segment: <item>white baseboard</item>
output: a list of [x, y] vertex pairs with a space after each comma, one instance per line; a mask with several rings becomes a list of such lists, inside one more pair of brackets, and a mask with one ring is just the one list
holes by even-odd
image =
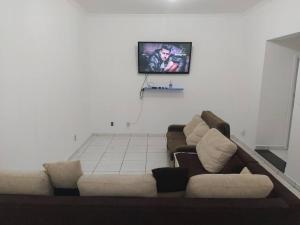
[[259, 145], [255, 147], [257, 148], [255, 149], [268, 150], [288, 150], [286, 146], [279, 146], [273, 145], [274, 146], [270, 145], [266, 146], [268, 145]]
[[167, 134], [165, 133], [145, 133], [143, 132], [139, 133], [133, 132], [135, 133], [92, 133], [92, 136], [108, 136], [115, 135], [120, 136], [124, 135], [139, 136], [147, 136], [154, 137], [158, 136], [159, 137], [164, 136]]

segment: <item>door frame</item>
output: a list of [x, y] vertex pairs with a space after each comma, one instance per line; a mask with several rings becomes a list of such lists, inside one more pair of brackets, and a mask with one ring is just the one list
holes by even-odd
[[292, 83], [292, 92], [290, 106], [291, 112], [290, 110], [289, 125], [288, 134], [287, 138], [286, 149], [287, 151], [289, 149], [290, 141], [291, 132], [293, 119], [294, 110], [295, 98], [297, 86], [298, 76], [300, 72], [300, 55], [296, 55], [298, 56], [295, 56], [294, 75]]

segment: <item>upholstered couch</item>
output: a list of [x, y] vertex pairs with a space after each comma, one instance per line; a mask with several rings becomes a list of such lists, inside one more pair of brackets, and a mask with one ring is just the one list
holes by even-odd
[[[243, 166], [247, 166], [250, 171], [255, 174], [264, 174], [271, 178], [274, 185], [274, 189], [268, 198], [260, 199], [232, 199], [182, 198], [140, 197], [108, 197], [78, 196], [68, 197], [46, 196], [14, 195], [0, 195], [0, 220], [2, 225], [92, 225], [96, 224], [107, 225], [217, 225], [300, 225], [300, 200], [269, 173], [254, 159], [239, 147], [237, 152], [227, 164], [227, 173], [238, 173]], [[194, 150], [189, 153], [177, 153], [175, 158], [179, 166], [188, 168], [190, 172], [190, 176], [207, 173], [196, 156]]]
[[[274, 188], [270, 195], [266, 198], [253, 199], [247, 198], [197, 198], [175, 197], [168, 198], [156, 196], [150, 197], [145, 196], [141, 197], [118, 197], [86, 196], [68, 196], [14, 195], [0, 195], [0, 217], [1, 225], [93, 225], [97, 224], [106, 225], [300, 225], [300, 200], [275, 178], [269, 173], [254, 159], [241, 148], [239, 146], [235, 155], [227, 162], [221, 173], [239, 173], [242, 168], [246, 166], [253, 174], [265, 174], [273, 181]], [[195, 175], [208, 173], [203, 167], [196, 154], [195, 146], [176, 148], [175, 155], [175, 160], [178, 166], [187, 168], [190, 177]], [[77, 183], [84, 182], [90, 183], [90, 177], [85, 177]], [[223, 131], [229, 136], [229, 124]], [[89, 188], [84, 191], [94, 191], [98, 192], [100, 190], [94, 188], [90, 189]], [[106, 181], [100, 180], [98, 185], [105, 185]], [[211, 112], [204, 112], [204, 114], [212, 116]], [[110, 189], [106, 187], [104, 191], [109, 193]], [[171, 133], [174, 126], [169, 129]], [[149, 180], [150, 185], [154, 184]], [[123, 187], [116, 187], [121, 190]], [[137, 182], [135, 186], [139, 186]], [[46, 187], [46, 194], [48, 190]]]
[[288, 202], [281, 198], [259, 199], [197, 199], [175, 198], [146, 198], [124, 197], [54, 197], [32, 196], [0, 196], [0, 219], [2, 225], [93, 225], [97, 224], [106, 225], [206, 225], [299, 225], [299, 213], [298, 202], [294, 201]]
[[[265, 175], [270, 178], [274, 186], [272, 192], [264, 199], [251, 200], [247, 199], [236, 199], [231, 202], [232, 203], [226, 202], [233, 205], [248, 202], [250, 207], [248, 212], [255, 212], [251, 222], [249, 220], [248, 224], [268, 224], [266, 220], [271, 219], [270, 224], [300, 224], [300, 200], [278, 180], [263, 167], [251, 156], [243, 149], [237, 145], [237, 151], [226, 164], [220, 173], [221, 174], [239, 174], [246, 166], [253, 175]], [[176, 152], [174, 153], [175, 167], [180, 167], [187, 168], [189, 172], [189, 177], [194, 177], [198, 175], [212, 174], [205, 169], [200, 160], [197, 153], [196, 146], [190, 146], [189, 149], [182, 147], [177, 148]], [[247, 224], [245, 221], [250, 218], [241, 219], [241, 224]], [[256, 215], [257, 211], [265, 215], [261, 217]], [[262, 206], [261, 209], [256, 208], [255, 204]], [[285, 209], [281, 208], [283, 206], [282, 203], [286, 204]], [[282, 218], [274, 218], [275, 213], [277, 216]], [[244, 216], [248, 216], [250, 214], [245, 213]], [[225, 202], [229, 200], [223, 199]], [[277, 208], [278, 210], [272, 211]]]
[[[167, 140], [167, 147], [169, 155], [171, 160], [173, 160], [173, 153], [177, 151], [177, 148], [181, 147], [181, 151], [185, 151], [185, 148], [188, 152], [191, 147], [192, 149], [196, 146], [193, 146], [187, 145], [186, 141], [186, 137], [183, 131], [185, 125], [171, 125], [168, 127], [167, 136], [166, 134]], [[215, 128], [218, 130], [227, 137], [230, 138], [230, 128], [229, 124], [219, 117], [214, 114], [213, 112], [209, 111], [203, 111], [201, 115], [201, 118], [205, 121], [209, 128]]]

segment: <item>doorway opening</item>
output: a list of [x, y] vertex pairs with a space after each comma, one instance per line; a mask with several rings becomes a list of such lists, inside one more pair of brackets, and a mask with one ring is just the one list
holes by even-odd
[[299, 33], [267, 41], [266, 48], [261, 95], [256, 142], [256, 151], [277, 168], [283, 172], [285, 171], [289, 148], [290, 144], [291, 130], [293, 122], [293, 116], [295, 100], [295, 96], [298, 78], [300, 53], [300, 33]]

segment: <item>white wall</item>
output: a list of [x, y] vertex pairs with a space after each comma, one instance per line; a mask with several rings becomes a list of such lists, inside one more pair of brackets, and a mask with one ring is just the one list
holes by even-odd
[[[69, 0], [29, 0], [25, 1], [13, 0], [2, 0], [0, 10], [0, 169], [34, 169], [41, 168], [42, 162], [65, 159], [83, 143], [90, 134], [88, 115], [88, 82], [83, 52], [85, 41], [83, 36], [85, 19], [83, 13], [79, 7]], [[73, 134], [78, 134], [78, 141], [74, 143]]]
[[[168, 125], [174, 123], [185, 123], [190, 120], [193, 115], [208, 109], [213, 111], [231, 124], [233, 132], [238, 136], [245, 130], [246, 136], [241, 138], [248, 140], [248, 128], [246, 118], [251, 116], [248, 111], [248, 103], [244, 101], [243, 91], [248, 84], [244, 82], [243, 23], [241, 15], [230, 14], [226, 15], [219, 15], [90, 15], [88, 22], [90, 71], [91, 75], [91, 116], [94, 132], [98, 133], [105, 132], [136, 132], [165, 133]], [[145, 93], [143, 105], [143, 112], [139, 122], [134, 126], [126, 128], [126, 121], [135, 121], [140, 110], [139, 90], [145, 77], [137, 73], [137, 41], [193, 41], [193, 48], [191, 70], [191, 74], [186, 76], [150, 76], [149, 80], [158, 84], [168, 84], [171, 79], [176, 84], [185, 87], [184, 93]], [[115, 127], [110, 127], [110, 120], [116, 123]]]
[[[299, 12], [300, 4], [300, 0], [266, 0], [261, 4], [246, 13], [245, 18], [245, 36], [246, 56], [247, 62], [245, 72], [246, 82], [248, 83], [249, 97], [252, 101], [248, 101], [253, 112], [253, 118], [249, 118], [249, 121], [257, 121], [258, 109], [259, 104], [258, 104], [261, 91], [261, 86], [263, 70], [264, 60], [266, 41], [276, 38], [299, 32], [300, 30], [300, 16]], [[294, 146], [295, 150], [289, 150], [288, 167], [292, 168], [287, 170], [287, 175], [292, 177], [292, 179], [297, 179], [294, 175], [300, 169], [298, 161], [299, 159], [299, 152], [300, 146]], [[297, 119], [300, 115], [295, 115]]]
[[288, 144], [288, 138], [290, 123], [291, 108], [292, 104], [294, 79], [295, 79], [296, 57], [298, 55], [298, 51], [279, 45], [279, 41], [275, 43], [271, 41], [266, 43], [266, 50], [264, 62], [263, 76], [261, 92], [261, 97], [259, 111], [257, 134], [257, 138], [256, 142], [257, 146], [269, 146], [285, 148]]
[[[88, 116], [90, 100], [91, 104], [90, 118], [93, 132], [165, 132], [168, 125], [172, 123], [185, 123], [197, 112], [208, 109], [213, 111], [231, 124], [232, 132], [251, 147], [255, 145], [266, 41], [300, 31], [300, 0], [267, 0], [244, 14], [208, 15], [89, 15], [86, 25], [84, 13], [69, 0], [29, 0], [25, 1], [2, 0], [0, 10], [0, 168], [38, 168], [45, 160], [60, 160], [70, 155], [86, 138], [90, 133]], [[139, 122], [128, 129], [125, 122], [136, 120], [141, 104], [137, 94], [144, 77], [137, 74], [136, 45], [139, 40], [150, 41], [192, 41], [194, 46], [191, 71], [191, 75], [171, 77], [153, 76], [149, 80], [158, 83], [168, 83], [171, 78], [174, 84], [182, 85], [185, 89], [183, 93], [169, 94], [154, 93], [145, 95], [142, 115]], [[290, 152], [288, 165], [294, 172], [298, 167], [292, 158], [299, 158], [296, 150]], [[74, 143], [72, 134], [78, 134], [79, 141]], [[116, 121], [116, 126], [112, 128], [108, 125], [110, 121]], [[84, 51], [87, 43], [88, 54]], [[87, 39], [84, 38], [87, 28]]]
[[297, 83], [295, 99], [293, 115], [291, 133], [291, 138], [289, 151], [289, 155], [288, 162], [286, 170], [286, 174], [296, 181], [299, 185], [300, 183], [299, 165], [300, 153], [300, 141], [299, 137], [300, 129], [300, 79], [299, 81], [300, 75], [300, 69], [298, 72], [298, 79]]

